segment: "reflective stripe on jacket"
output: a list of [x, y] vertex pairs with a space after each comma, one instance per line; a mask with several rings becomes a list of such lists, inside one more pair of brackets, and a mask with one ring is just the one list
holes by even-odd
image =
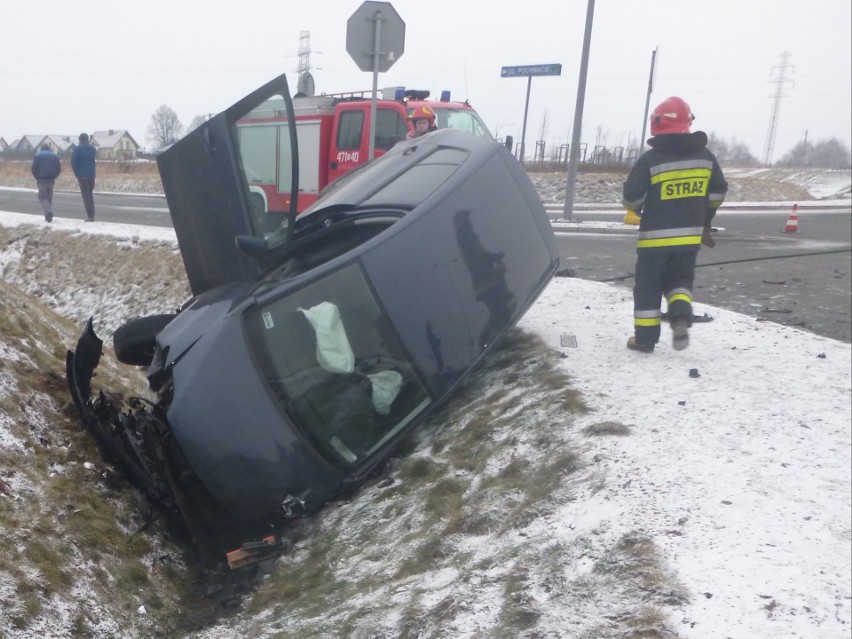
[[675, 134], [659, 135], [648, 141], [652, 149], [642, 155], [634, 166], [624, 184], [623, 203], [627, 209], [641, 211], [637, 250], [699, 250], [702, 228], [711, 221], [727, 192], [727, 183], [715, 157], [706, 147], [707, 137], [702, 131], [690, 134]]

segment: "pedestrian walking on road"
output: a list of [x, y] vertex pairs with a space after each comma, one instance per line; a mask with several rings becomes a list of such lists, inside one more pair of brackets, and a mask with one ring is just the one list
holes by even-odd
[[697, 254], [702, 243], [711, 248], [714, 243], [710, 235], [712, 219], [725, 197], [728, 186], [715, 156], [706, 148], [708, 137], [703, 131], [689, 133], [694, 117], [688, 104], [679, 97], [669, 97], [655, 108], [650, 119], [652, 137], [647, 142], [651, 148], [638, 159], [623, 186], [623, 205], [640, 216], [635, 273], [634, 302], [634, 335], [629, 338], [627, 348], [645, 353], [652, 353], [661, 335], [661, 298], [666, 297], [668, 319], [672, 328], [673, 349], [682, 351], [690, 344], [688, 331], [692, 323], [692, 292]]
[[55, 180], [61, 174], [61, 163], [58, 156], [48, 144], [44, 144], [34, 157], [31, 167], [32, 176], [37, 180], [38, 198], [43, 210], [45, 221], [49, 223], [53, 218], [53, 209], [52, 204]]
[[72, 168], [79, 185], [86, 212], [86, 222], [94, 221], [95, 212], [93, 192], [95, 186], [96, 168], [95, 160], [96, 156], [96, 150], [90, 143], [88, 134], [82, 132], [79, 137], [79, 145], [72, 151], [71, 162]]

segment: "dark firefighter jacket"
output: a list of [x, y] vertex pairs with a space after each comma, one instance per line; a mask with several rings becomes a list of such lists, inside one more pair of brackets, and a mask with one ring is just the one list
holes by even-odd
[[709, 225], [717, 209], [723, 202], [728, 186], [715, 156], [706, 148], [707, 136], [703, 131], [694, 133], [658, 135], [648, 140], [651, 150], [643, 154], [634, 166], [623, 186], [623, 205], [641, 215], [637, 245], [637, 251], [668, 251], [699, 250], [703, 227]]

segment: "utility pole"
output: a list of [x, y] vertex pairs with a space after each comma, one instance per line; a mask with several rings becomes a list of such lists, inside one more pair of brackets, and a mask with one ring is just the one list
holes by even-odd
[[784, 85], [789, 82], [794, 85], [794, 81], [786, 77], [787, 68], [794, 69], [793, 65], [789, 63], [790, 53], [786, 51], [781, 53], [781, 62], [773, 66], [771, 72], [774, 72], [777, 68], [779, 72], [778, 77], [768, 82], [776, 84], [776, 89], [774, 97], [768, 132], [764, 149], [763, 163], [768, 166], [771, 162], [774, 146], [776, 130], [781, 97], [788, 97], [783, 94]]
[[646, 143], [645, 139], [646, 127], [648, 121], [648, 117], [650, 98], [653, 91], [653, 87], [655, 75], [655, 64], [658, 48], [655, 48], [652, 53], [648, 84], [646, 96], [641, 137], [639, 143], [639, 157], [644, 152]]
[[579, 160], [580, 144], [583, 112], [592, 28], [593, 22], [595, 0], [587, 0], [587, 9], [577, 93], [572, 135], [572, 140], [569, 151], [569, 165], [566, 186], [565, 199], [563, 209], [563, 219], [569, 220], [573, 219], [573, 204]]

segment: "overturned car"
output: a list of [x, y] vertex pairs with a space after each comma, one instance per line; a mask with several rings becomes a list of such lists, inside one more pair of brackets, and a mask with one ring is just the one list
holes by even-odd
[[[380, 158], [339, 180], [306, 212], [262, 210], [253, 194], [252, 176], [273, 170], [291, 176], [286, 188], [298, 192], [298, 143], [286, 79], [281, 76], [201, 126], [157, 158], [165, 193], [194, 297], [176, 313], [131, 320], [113, 335], [117, 356], [124, 363], [144, 365], [155, 402], [132, 397], [120, 403], [90, 386], [103, 346], [89, 321], [75, 349], [67, 354], [67, 376], [73, 400], [110, 461], [175, 520], [204, 552], [215, 553], [278, 531], [288, 520], [314, 511], [345, 489], [363, 482], [406, 436], [452, 393], [536, 299], [558, 267], [558, 255], [549, 221], [530, 179], [504, 146], [456, 130], [440, 130], [396, 146]], [[264, 113], [277, 111], [275, 126], [264, 126]], [[280, 113], [290, 113], [289, 123], [281, 124]]]

